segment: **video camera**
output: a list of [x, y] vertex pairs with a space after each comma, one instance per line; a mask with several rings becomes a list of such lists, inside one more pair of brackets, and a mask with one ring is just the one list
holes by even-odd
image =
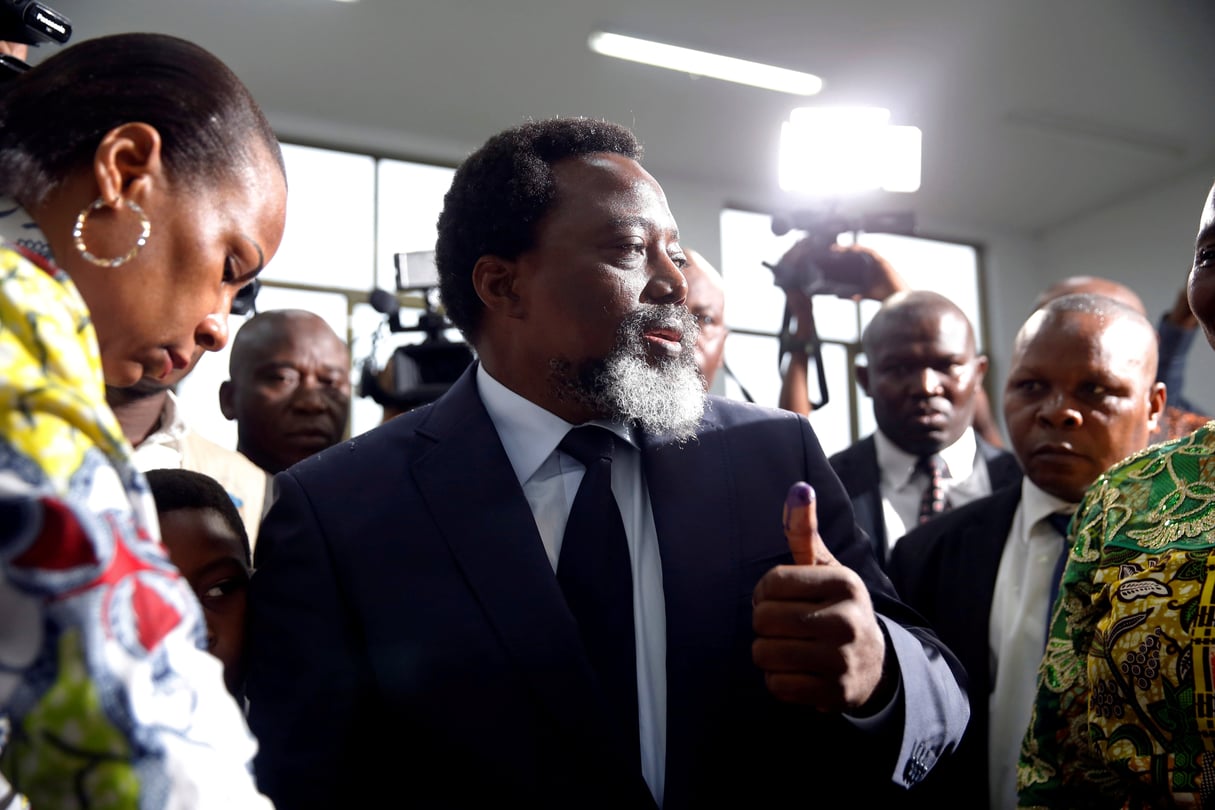
[[[866, 252], [833, 250], [841, 234], [866, 232], [914, 235], [914, 215], [909, 212], [889, 212], [847, 217], [832, 211], [799, 210], [785, 215], [773, 215], [771, 226], [774, 235], [781, 236], [796, 228], [806, 233], [802, 243], [809, 247], [790, 259], [791, 250], [775, 265], [763, 262], [772, 272], [775, 284], [787, 291], [800, 290], [808, 296], [829, 295], [847, 298], [863, 296], [875, 287], [880, 269], [876, 261]], [[816, 411], [830, 401], [820, 341], [814, 322], [810, 323], [811, 338], [804, 340], [796, 338], [791, 307], [786, 303], [779, 340], [778, 365], [782, 365], [787, 356], [795, 352], [806, 355], [808, 363], [814, 363], [820, 398], [809, 403]]]
[[[475, 359], [468, 344], [450, 341], [444, 334], [453, 326], [435, 308], [432, 298], [438, 286], [433, 251], [395, 254], [397, 292], [419, 293], [424, 309], [414, 326], [402, 325], [400, 318], [400, 303], [396, 295], [381, 289], [373, 289], [368, 300], [375, 310], [386, 316], [383, 325], [390, 333], [423, 332], [426, 337], [419, 343], [397, 346], [384, 369], [375, 369], [375, 350], [380, 334], [377, 330], [370, 355], [363, 363], [357, 394], [372, 399], [383, 407], [405, 411], [438, 399]], [[389, 371], [390, 383], [387, 389], [380, 381], [381, 371]]]
[[[72, 22], [64, 15], [44, 4], [33, 0], [0, 0], [0, 40], [34, 46], [46, 41], [64, 44], [70, 39], [72, 32]], [[0, 54], [0, 81], [13, 78], [29, 70], [29, 65], [21, 59], [5, 54]]]
[[0, 40], [37, 46], [46, 40], [66, 45], [72, 34], [72, 22], [64, 15], [44, 4], [33, 0], [0, 0]]
[[786, 215], [773, 215], [771, 227], [774, 234], [780, 236], [795, 228], [804, 231], [811, 248], [807, 255], [796, 263], [783, 260], [775, 265], [764, 263], [773, 273], [775, 284], [783, 289], [800, 289], [808, 295], [833, 295], [846, 298], [865, 294], [875, 284], [878, 267], [874, 260], [866, 253], [832, 250], [841, 234], [847, 232], [862, 232], [913, 235], [915, 231], [914, 214], [910, 212], [887, 212], [848, 217], [834, 213], [799, 210]]

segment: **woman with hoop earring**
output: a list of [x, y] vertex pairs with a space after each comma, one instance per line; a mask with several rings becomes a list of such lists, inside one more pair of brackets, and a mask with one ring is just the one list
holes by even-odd
[[190, 43], [164, 35], [128, 34], [85, 40], [0, 85], [0, 750], [0, 808], [24, 795], [37, 807], [269, 807], [248, 773], [255, 745], [224, 685], [219, 663], [199, 648], [204, 628], [197, 600], [165, 556], [147, 483], [130, 461], [131, 450], [104, 399], [104, 385], [130, 386], [145, 376], [162, 377], [188, 363], [196, 347], [218, 351], [228, 342], [227, 315], [237, 290], [252, 280], [276, 252], [284, 228], [286, 181], [279, 145], [265, 117], [238, 78], [212, 54]]

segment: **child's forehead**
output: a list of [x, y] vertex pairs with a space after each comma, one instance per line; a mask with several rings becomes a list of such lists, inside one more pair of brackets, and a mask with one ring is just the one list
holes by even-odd
[[189, 549], [192, 553], [215, 557], [234, 557], [245, 565], [249, 565], [248, 553], [240, 533], [242, 527], [238, 524], [234, 526], [230, 517], [214, 506], [177, 508], [160, 514], [162, 541], [173, 551]]

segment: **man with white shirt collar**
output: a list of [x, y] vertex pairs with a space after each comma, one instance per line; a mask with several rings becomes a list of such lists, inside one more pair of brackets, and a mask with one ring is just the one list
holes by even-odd
[[276, 500], [264, 522], [250, 595], [249, 720], [258, 738], [257, 782], [282, 810], [301, 806], [407, 804], [429, 807], [666, 808], [778, 806], [802, 792], [808, 804], [872, 803], [919, 780], [958, 740], [967, 714], [954, 658], [897, 598], [874, 558], [805, 418], [705, 395], [694, 357], [696, 322], [686, 305], [685, 255], [661, 186], [639, 165], [640, 146], [622, 126], [585, 119], [555, 119], [521, 125], [494, 136], [457, 170], [440, 219], [436, 258], [445, 313], [477, 351], [478, 361], [442, 398], [276, 476]]
[[1046, 624], [1065, 559], [1066, 525], [1089, 485], [1111, 465], [1144, 448], [1165, 404], [1164, 385], [1155, 381], [1156, 341], [1154, 329], [1141, 313], [1111, 298], [1083, 293], [1056, 298], [1031, 315], [1017, 336], [1004, 397], [1005, 422], [1025, 477], [1021, 483], [971, 503], [908, 533], [893, 550], [889, 573], [902, 597], [925, 616], [967, 668], [973, 716], [957, 756], [910, 793], [912, 807], [958, 806], [1016, 808], [1016, 771], [1021, 741], [1028, 726], [1046, 634]]
[[861, 337], [867, 364], [857, 367], [858, 381], [872, 400], [878, 431], [829, 458], [850, 497], [859, 523], [872, 538], [879, 560], [885, 564], [893, 547], [906, 532], [948, 510], [987, 495], [1021, 477], [1014, 456], [983, 441], [971, 427], [987, 364], [987, 357], [977, 354], [973, 328], [965, 315], [951, 300], [931, 291], [903, 291], [888, 297]]

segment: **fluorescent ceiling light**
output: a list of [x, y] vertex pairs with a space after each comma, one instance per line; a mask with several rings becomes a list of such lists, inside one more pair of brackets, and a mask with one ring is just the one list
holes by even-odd
[[604, 32], [595, 32], [589, 38], [588, 44], [592, 51], [605, 55], [683, 72], [804, 96], [814, 95], [820, 92], [823, 84], [820, 78], [811, 74], [672, 45]]
[[876, 189], [897, 192], [915, 192], [921, 185], [921, 132], [917, 127], [888, 125], [889, 111], [878, 108], [800, 108], [791, 113], [790, 120], [782, 124], [779, 164], [779, 181], [783, 190], [828, 196], [854, 193]]

